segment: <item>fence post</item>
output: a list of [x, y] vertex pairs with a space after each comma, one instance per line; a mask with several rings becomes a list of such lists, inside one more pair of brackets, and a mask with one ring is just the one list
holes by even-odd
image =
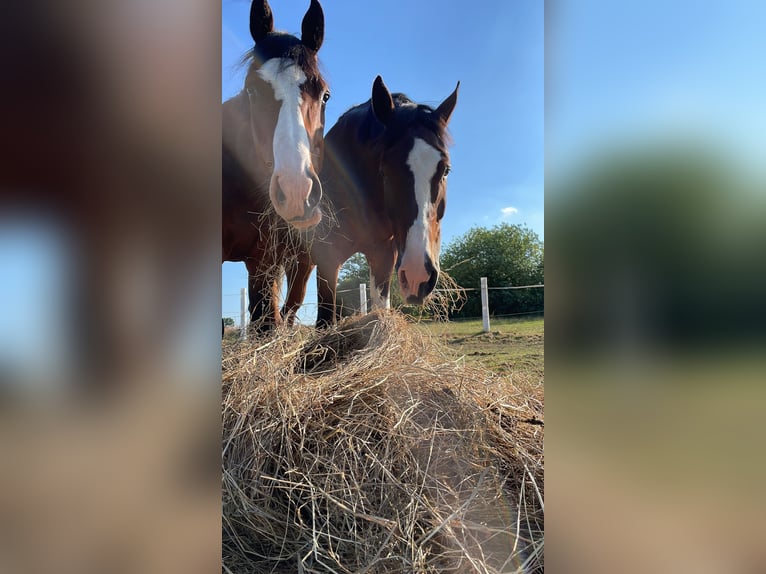
[[367, 314], [367, 305], [366, 284], [362, 282], [359, 286], [360, 306], [360, 311], [362, 315]]
[[482, 310], [482, 314], [483, 332], [488, 333], [490, 330], [489, 312], [488, 303], [488, 294], [487, 277], [481, 277], [480, 280], [481, 296]]
[[246, 289], [241, 287], [240, 298], [241, 307], [240, 324], [241, 327], [240, 332], [240, 340], [245, 340], [246, 338], [247, 327], [246, 323], [247, 319], [246, 307]]

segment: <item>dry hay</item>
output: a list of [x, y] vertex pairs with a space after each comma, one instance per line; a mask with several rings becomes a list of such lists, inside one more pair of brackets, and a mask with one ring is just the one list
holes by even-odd
[[422, 306], [418, 307], [416, 313], [411, 315], [420, 319], [426, 318], [438, 321], [448, 321], [450, 314], [459, 312], [467, 301], [466, 291], [444, 270], [440, 270], [435, 288], [427, 297]]
[[[298, 230], [278, 215], [270, 201], [266, 201], [260, 212], [250, 212], [256, 218], [252, 228], [257, 236], [257, 252], [248, 263], [256, 262], [258, 266], [248, 268], [248, 288], [258, 290], [264, 301], [269, 302], [276, 296], [279, 300], [283, 280], [288, 279], [288, 288], [291, 274], [297, 269], [297, 265], [309, 255], [314, 241], [323, 239], [338, 223], [334, 208], [329, 199], [324, 195], [321, 200], [322, 218], [320, 224], [310, 230]], [[274, 317], [268, 311], [248, 328], [255, 332], [270, 328], [274, 322]]]
[[223, 559], [225, 572], [244, 573], [543, 572], [543, 515], [542, 390], [529, 397], [498, 376], [464, 365], [397, 313], [353, 318], [335, 329], [318, 334], [308, 329], [280, 330], [273, 337], [225, 346], [223, 364]]
[[265, 210], [257, 214], [257, 222], [254, 227], [258, 237], [259, 252], [257, 257], [258, 267], [256, 271], [248, 273], [249, 278], [258, 280], [263, 283], [263, 295], [269, 297], [272, 287], [271, 282], [281, 278], [284, 274], [286, 269], [294, 265], [298, 259], [310, 250], [314, 235], [296, 229], [277, 214], [270, 202]]

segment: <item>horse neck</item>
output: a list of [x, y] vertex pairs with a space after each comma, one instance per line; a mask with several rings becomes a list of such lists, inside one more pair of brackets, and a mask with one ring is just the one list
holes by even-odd
[[224, 142], [231, 150], [237, 153], [251, 152], [254, 145], [251, 126], [250, 106], [245, 93], [242, 92], [223, 103], [222, 118], [222, 130]]
[[244, 90], [224, 103], [222, 111], [222, 138], [224, 147], [237, 163], [240, 170], [247, 173], [260, 190], [263, 181], [267, 181], [270, 175], [266, 167], [256, 160], [255, 149], [261, 145], [270, 145], [271, 142], [255, 142], [251, 125], [251, 109], [247, 95]]
[[378, 173], [381, 155], [370, 141], [361, 141], [356, 137], [358, 126], [354, 123], [347, 125], [335, 125], [325, 137], [326, 154], [321, 178], [327, 194], [336, 205], [342, 205], [347, 209], [352, 208], [356, 213], [351, 215], [372, 212], [383, 204], [383, 189]]

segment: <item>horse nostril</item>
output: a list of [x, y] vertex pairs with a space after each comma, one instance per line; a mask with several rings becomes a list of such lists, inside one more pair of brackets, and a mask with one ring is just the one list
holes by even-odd
[[432, 278], [436, 270], [435, 269], [432, 261], [430, 257], [431, 256], [426, 255], [425, 257], [425, 261], [424, 261], [426, 273], [430, 274], [429, 275], [429, 278]]
[[438, 279], [438, 270], [434, 265], [430, 256], [426, 255], [424, 263], [425, 269], [429, 276], [428, 281], [422, 282], [418, 287], [418, 295], [421, 300], [431, 293], [435, 287]]
[[281, 187], [277, 179], [275, 187], [275, 198], [277, 205], [282, 206], [286, 203], [286, 196]]
[[309, 211], [316, 207], [319, 203], [322, 196], [322, 192], [321, 185], [317, 177], [311, 177], [311, 190], [306, 203], [307, 211]]
[[438, 278], [438, 270], [432, 267], [431, 272], [429, 276], [429, 280], [420, 284], [418, 288], [418, 294], [420, 299], [423, 299], [433, 291], [436, 285]]
[[406, 276], [405, 270], [401, 270], [399, 274], [399, 279], [400, 285], [403, 289], [407, 289], [408, 287], [408, 282]]

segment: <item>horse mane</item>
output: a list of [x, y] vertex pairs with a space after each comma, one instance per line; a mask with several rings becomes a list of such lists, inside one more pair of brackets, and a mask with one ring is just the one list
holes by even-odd
[[[392, 97], [395, 107], [395, 120], [402, 130], [410, 128], [414, 126], [424, 129], [436, 135], [441, 144], [446, 148], [452, 143], [451, 138], [447, 129], [447, 124], [435, 113], [435, 109], [425, 104], [419, 104], [414, 102], [403, 93], [393, 93]], [[398, 135], [395, 129], [389, 129], [387, 137], [396, 138]]]
[[320, 71], [316, 52], [307, 47], [295, 36], [282, 32], [272, 32], [252, 48], [245, 53], [240, 61], [240, 65], [259, 68], [268, 60], [275, 58], [290, 60], [302, 69], [306, 77], [307, 91], [314, 97], [319, 97], [324, 89], [325, 84]]
[[385, 148], [398, 141], [404, 131], [416, 129], [423, 130], [433, 133], [446, 150], [452, 141], [446, 125], [430, 106], [416, 103], [403, 93], [393, 93], [392, 97], [395, 108], [395, 115], [386, 130], [375, 116], [372, 110], [371, 100], [354, 106], [348, 110], [338, 119], [337, 124], [352, 122], [358, 122], [356, 136], [360, 142], [375, 142]]

